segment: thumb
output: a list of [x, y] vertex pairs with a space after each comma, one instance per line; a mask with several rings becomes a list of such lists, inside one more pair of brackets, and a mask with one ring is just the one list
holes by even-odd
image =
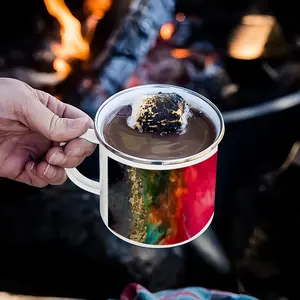
[[[33, 101], [28, 109], [28, 122], [31, 128], [36, 131], [43, 135], [50, 140], [56, 142], [62, 142], [71, 140], [78, 137], [87, 131], [89, 127], [91, 121], [89, 117], [83, 115], [76, 118], [66, 118], [60, 117], [39, 101]], [[48, 94], [48, 97], [52, 97], [51, 101], [55, 100], [56, 102], [60, 100], [55, 98]], [[60, 105], [65, 105], [67, 104], [60, 103]]]

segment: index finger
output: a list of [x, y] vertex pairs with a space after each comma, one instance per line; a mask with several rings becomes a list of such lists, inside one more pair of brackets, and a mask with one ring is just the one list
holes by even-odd
[[86, 117], [88, 117], [89, 118], [91, 122], [90, 126], [94, 127], [94, 123], [93, 121], [86, 113], [74, 106], [60, 102], [65, 106], [63, 116], [61, 117], [73, 119], [77, 118]]
[[65, 118], [74, 119], [85, 117], [89, 119], [90, 121], [90, 125], [89, 123], [90, 128], [93, 128], [94, 126], [93, 120], [84, 112], [76, 107], [69, 104], [67, 104], [61, 101], [49, 94], [39, 90], [34, 90], [35, 93], [40, 102], [41, 102], [50, 110], [61, 118]]
[[75, 139], [70, 141], [66, 144], [64, 148], [60, 147], [54, 147], [49, 150], [46, 156], [46, 160], [49, 164], [66, 168], [70, 168], [77, 167], [86, 157], [91, 155], [95, 151], [96, 145], [89, 142], [83, 139]]

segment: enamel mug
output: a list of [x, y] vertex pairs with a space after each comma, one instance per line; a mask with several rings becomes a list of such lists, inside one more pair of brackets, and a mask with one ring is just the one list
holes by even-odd
[[[71, 181], [79, 187], [89, 192], [99, 195], [100, 213], [104, 223], [110, 231], [121, 239], [135, 245], [153, 248], [163, 248], [182, 245], [200, 236], [208, 227], [213, 219], [215, 203], [215, 193], [218, 145], [224, 136], [224, 123], [221, 113], [213, 103], [201, 95], [181, 87], [157, 84], [140, 86], [124, 90], [112, 96], [103, 103], [96, 115], [94, 129], [90, 129], [80, 137], [99, 145], [99, 155], [100, 177], [99, 181], [94, 181], [84, 176], [75, 168], [66, 170], [67, 175]], [[132, 104], [132, 100], [160, 92], [167, 93], [174, 92], [183, 97], [190, 106], [204, 113], [212, 122], [215, 128], [216, 135], [212, 144], [201, 152], [188, 157], [166, 160], [152, 160], [129, 155], [115, 148], [108, 143], [104, 134], [104, 127], [111, 118], [114, 112], [124, 106]], [[108, 174], [109, 166], [118, 164], [118, 176], [113, 181]], [[118, 222], [113, 221], [117, 218]]]

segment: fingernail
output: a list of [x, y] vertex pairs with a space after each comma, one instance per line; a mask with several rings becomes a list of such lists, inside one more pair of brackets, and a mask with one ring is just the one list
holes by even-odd
[[43, 176], [48, 178], [50, 179], [54, 177], [55, 177], [56, 171], [55, 173], [55, 169], [52, 166], [48, 164], [43, 174]]
[[81, 128], [85, 126], [88, 122], [89, 120], [86, 118], [80, 118], [72, 120], [71, 125], [72, 128], [75, 129]]
[[36, 174], [35, 163], [36, 162], [32, 162], [30, 166], [30, 171], [34, 174]]
[[64, 154], [61, 152], [57, 151], [55, 152], [51, 155], [49, 159], [49, 163], [54, 165], [58, 164], [62, 164], [64, 162], [65, 158]]
[[67, 155], [70, 156], [76, 156], [78, 157], [83, 155], [84, 153], [84, 151], [82, 149], [78, 148], [74, 148], [74, 149], [68, 152]]

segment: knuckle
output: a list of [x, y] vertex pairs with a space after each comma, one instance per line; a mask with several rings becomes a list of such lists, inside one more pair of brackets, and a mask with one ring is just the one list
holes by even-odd
[[66, 163], [65, 168], [73, 168], [78, 166], [83, 162], [84, 158], [85, 157], [71, 157], [73, 158], [69, 158]]
[[59, 118], [57, 115], [53, 114], [51, 117], [49, 124], [48, 133], [49, 131], [49, 137], [52, 141], [54, 139], [57, 134], [58, 123], [60, 119]]

